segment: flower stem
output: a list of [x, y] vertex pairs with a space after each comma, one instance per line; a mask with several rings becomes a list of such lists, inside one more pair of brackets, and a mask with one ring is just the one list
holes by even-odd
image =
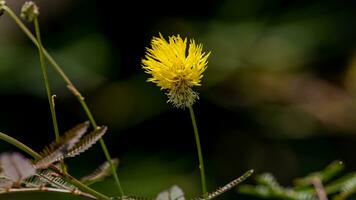
[[[45, 60], [43, 52], [43, 47], [41, 37], [39, 24], [37, 16], [34, 20], [35, 31], [36, 33], [36, 38], [38, 43], [38, 47], [40, 62], [41, 69], [43, 76], [46, 92], [49, 104], [52, 120], [55, 136], [56, 141], [58, 142], [60, 137], [59, 135], [59, 131], [54, 102], [54, 96], [52, 95], [51, 88], [48, 75], [47, 67], [45, 63]], [[60, 161], [62, 171], [66, 174], [66, 168], [63, 160]]]
[[[84, 98], [71, 81], [59, 65], [47, 51], [45, 48], [41, 48], [43, 49], [43, 53], [44, 55], [57, 72], [63, 79], [66, 83], [68, 88], [78, 100], [84, 110], [92, 125], [95, 130], [98, 127], [93, 116], [84, 99]], [[3, 8], [9, 15], [19, 27], [38, 48], [39, 44], [36, 39], [35, 37], [29, 30], [16, 15], [9, 7], [5, 6]], [[109, 164], [110, 164], [113, 176], [118, 189], [121, 196], [125, 196], [122, 188], [114, 165], [113, 165], [111, 157], [107, 149], [107, 147], [104, 140], [101, 137], [100, 142], [101, 146], [105, 156]]]
[[[88, 193], [101, 200], [111, 200], [111, 198], [94, 190], [87, 186], [68, 174], [64, 174], [54, 166], [50, 166], [57, 172], [62, 175], [65, 180], [79, 188], [82, 191]], [[41, 155], [36, 152], [29, 147], [14, 138], [11, 137], [6, 134], [0, 132], [0, 139], [5, 141], [15, 146], [30, 155], [37, 160], [41, 158]]]
[[198, 130], [196, 121], [194, 111], [192, 107], [193, 106], [189, 106], [190, 117], [191, 117], [193, 127], [194, 131], [195, 138], [197, 149], [199, 161], [199, 166], [201, 178], [201, 182], [203, 195], [204, 197], [207, 193], [207, 191], [206, 180], [205, 171], [203, 157], [202, 153], [200, 140]]

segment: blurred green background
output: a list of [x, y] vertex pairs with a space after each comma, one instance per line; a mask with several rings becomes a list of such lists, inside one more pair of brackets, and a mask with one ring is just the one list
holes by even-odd
[[[200, 100], [194, 105], [200, 131], [210, 191], [223, 185], [249, 169], [255, 169], [257, 173], [270, 171], [284, 184], [289, 185], [292, 179], [312, 171], [321, 169], [333, 160], [339, 159], [344, 161], [348, 171], [356, 169], [355, 145], [356, 139], [356, 107], [355, 103], [356, 87], [356, 1], [260, 0], [222, 0], [172, 1], [156, 0], [141, 2], [136, 0], [124, 1], [65, 0], [57, 1], [39, 0], [43, 43], [58, 61], [83, 93], [99, 124], [109, 125], [109, 132], [104, 136], [112, 155], [120, 159], [119, 176], [126, 193], [151, 197], [174, 184], [181, 186], [188, 197], [198, 196], [200, 188], [198, 165], [193, 134], [188, 111], [176, 109], [165, 103], [167, 98], [159, 88], [145, 81], [149, 77], [142, 71], [140, 62], [153, 36], [179, 34], [184, 37], [193, 38], [204, 45], [204, 50], [212, 52], [202, 86], [196, 89], [200, 94]], [[5, 14], [0, 20], [0, 131], [7, 133], [39, 151], [54, 138], [49, 111], [38, 60], [37, 50]], [[50, 77], [57, 99], [56, 105], [61, 132], [87, 119], [76, 99], [68, 92], [65, 84], [50, 67]], [[66, 161], [72, 174], [79, 177], [89, 173], [105, 160], [99, 144], [84, 154]], [[2, 195], [0, 199], [72, 199], [71, 196], [47, 194], [24, 194], [20, 195]], [[92, 186], [105, 194], [118, 195], [111, 178]], [[219, 199], [254, 199], [232, 191]], [[8, 0], [8, 5], [18, 12], [24, 0]], [[4, 142], [0, 142], [0, 151], [19, 151]]]

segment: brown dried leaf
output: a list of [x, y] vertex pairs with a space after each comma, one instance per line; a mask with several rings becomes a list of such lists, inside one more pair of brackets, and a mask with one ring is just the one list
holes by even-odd
[[[107, 177], [111, 175], [112, 173], [111, 167], [108, 161], [106, 161], [101, 165], [93, 172], [92, 173], [81, 178], [81, 182], [86, 183], [84, 184], [89, 185], [102, 180]], [[113, 164], [116, 169], [119, 163], [119, 159], [115, 158], [117, 159], [112, 159], [112, 164]]]
[[107, 129], [107, 127], [106, 126], [102, 126], [93, 131], [89, 134], [83, 137], [77, 144], [65, 154], [65, 157], [74, 157], [85, 151], [91, 147], [94, 144], [106, 133]]
[[85, 122], [76, 126], [65, 133], [59, 140], [60, 141], [55, 141], [43, 150], [43, 158], [41, 159], [35, 164], [36, 168], [45, 168], [47, 167], [54, 162], [58, 161], [63, 159], [68, 150], [72, 148], [80, 139], [86, 132], [89, 127], [89, 122]]

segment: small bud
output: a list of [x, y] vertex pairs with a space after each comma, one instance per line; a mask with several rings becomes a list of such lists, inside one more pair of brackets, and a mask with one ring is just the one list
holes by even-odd
[[37, 17], [38, 17], [39, 13], [39, 9], [37, 5], [33, 2], [32, 1], [28, 1], [27, 3], [26, 1], [21, 10], [21, 16], [23, 19], [28, 21], [31, 22]]
[[2, 16], [4, 12], [4, 11], [3, 7], [6, 6], [6, 1], [2, 0], [0, 0], [0, 16]]

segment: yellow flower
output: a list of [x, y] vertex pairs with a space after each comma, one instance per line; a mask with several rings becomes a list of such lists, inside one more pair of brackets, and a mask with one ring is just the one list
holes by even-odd
[[146, 72], [153, 76], [147, 80], [154, 83], [155, 83], [163, 90], [167, 90], [168, 101], [178, 108], [190, 107], [198, 98], [198, 94], [193, 91], [192, 87], [201, 85], [202, 74], [207, 67], [208, 59], [210, 52], [206, 54], [207, 53], [202, 52], [202, 44], [197, 45], [193, 39], [189, 42], [189, 47], [187, 50], [187, 39], [183, 39], [178, 35], [169, 37], [169, 41], [166, 41], [161, 34], [160, 37], [153, 37], [151, 44], [151, 48], [147, 48], [147, 52], [145, 57], [142, 61], [142, 65]]

